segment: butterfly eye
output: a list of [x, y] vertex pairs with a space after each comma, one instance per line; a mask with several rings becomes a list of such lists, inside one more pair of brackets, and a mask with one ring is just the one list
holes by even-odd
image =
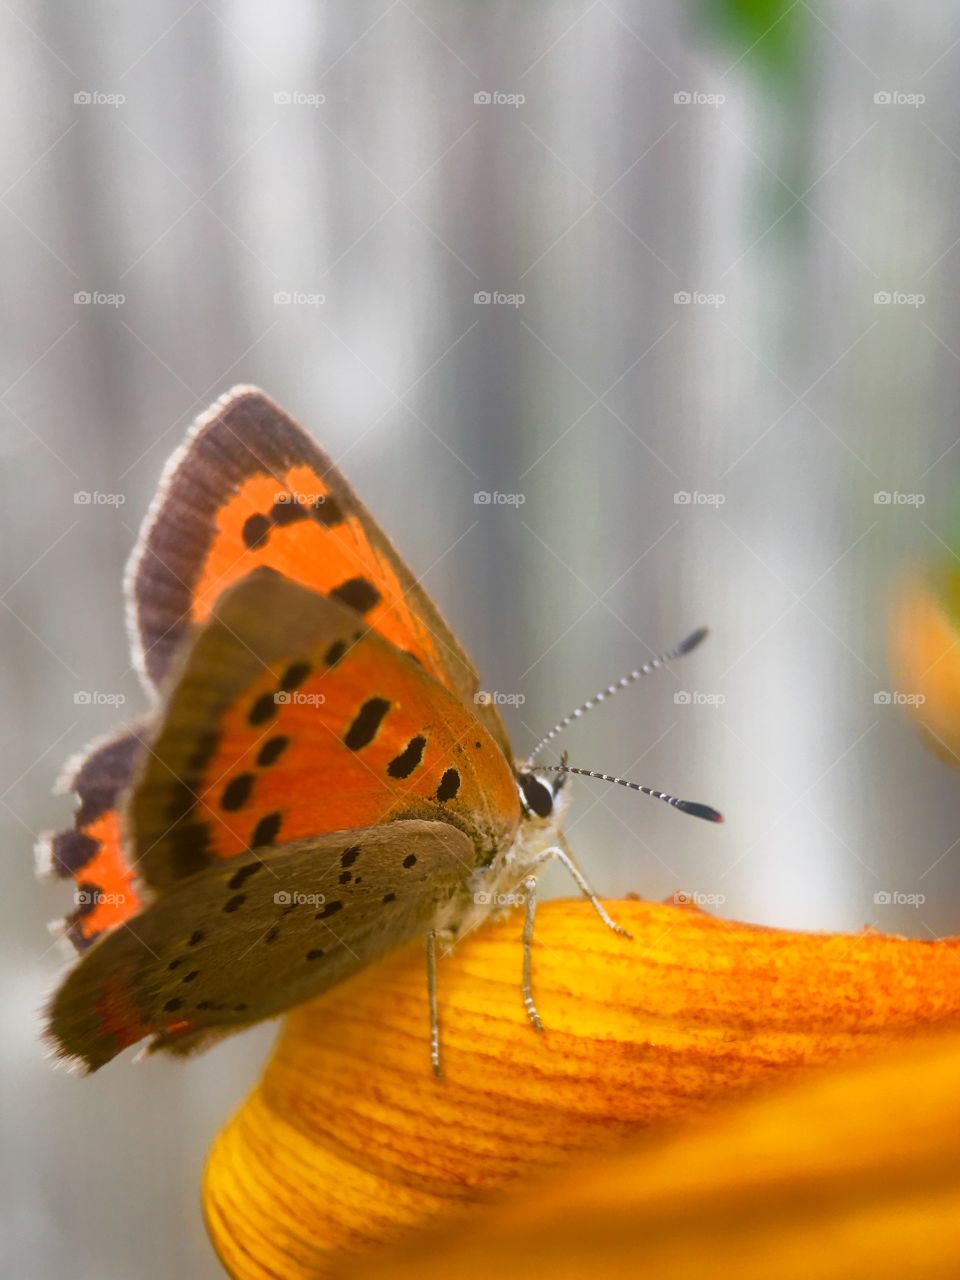
[[554, 795], [549, 785], [543, 780], [530, 773], [520, 773], [518, 777], [518, 784], [525, 811], [539, 818], [549, 817], [553, 811]]

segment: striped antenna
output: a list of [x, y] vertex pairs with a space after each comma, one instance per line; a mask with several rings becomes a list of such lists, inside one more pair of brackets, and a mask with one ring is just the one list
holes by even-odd
[[692, 633], [681, 642], [668, 651], [656, 657], [595, 694], [558, 722], [536, 746], [530, 754], [526, 763], [531, 767], [540, 751], [569, 725], [594, 707], [646, 675], [664, 666], [669, 662], [692, 651], [706, 638], [708, 631], [704, 626]]
[[549, 771], [573, 774], [620, 785], [665, 802], [685, 813], [717, 823], [723, 823], [723, 817], [718, 811], [707, 805], [683, 800], [663, 792], [614, 776], [570, 766], [565, 763], [557, 765], [536, 765], [532, 767], [537, 771]]

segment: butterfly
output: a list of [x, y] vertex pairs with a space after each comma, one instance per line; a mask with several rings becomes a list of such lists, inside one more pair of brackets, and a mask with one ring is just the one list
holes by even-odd
[[[437, 945], [451, 944], [525, 887], [523, 999], [534, 1027], [541, 1027], [529, 975], [537, 870], [553, 858], [565, 864], [607, 925], [617, 928], [581, 874], [561, 834], [568, 776], [587, 770], [515, 760], [495, 700], [480, 692], [477, 672], [442, 616], [329, 457], [260, 389], [238, 386], [201, 415], [167, 466], [126, 573], [127, 614], [133, 657], [153, 706], [147, 717], [99, 742], [67, 766], [61, 784], [79, 799], [72, 827], [42, 842], [55, 872], [74, 881], [75, 909], [62, 926], [82, 955], [51, 999], [46, 1031], [56, 1053], [95, 1071], [129, 1046], [149, 1037], [148, 1049], [186, 1054], [219, 1036], [281, 1013], [341, 981], [401, 942], [426, 939], [433, 1067], [441, 1073], [436, 983]], [[552, 729], [534, 754], [588, 707], [703, 639], [701, 632], [588, 701]], [[715, 810], [610, 777], [698, 816], [720, 820]]]

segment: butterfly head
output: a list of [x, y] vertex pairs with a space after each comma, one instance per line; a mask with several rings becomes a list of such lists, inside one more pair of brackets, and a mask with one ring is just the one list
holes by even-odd
[[564, 786], [568, 775], [564, 772], [559, 772], [545, 776], [542, 771], [538, 772], [525, 764], [517, 766], [516, 777], [521, 806], [525, 818], [529, 820], [547, 820], [555, 817], [560, 803], [560, 793]]

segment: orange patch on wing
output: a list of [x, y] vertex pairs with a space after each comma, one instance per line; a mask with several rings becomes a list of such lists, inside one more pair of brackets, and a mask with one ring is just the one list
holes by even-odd
[[99, 1031], [103, 1036], [115, 1038], [121, 1049], [137, 1042], [150, 1030], [143, 1020], [132, 993], [132, 982], [135, 977], [133, 969], [128, 966], [117, 970], [104, 983], [95, 1007], [100, 1021]]
[[[277, 688], [280, 670], [265, 670], [228, 712], [220, 726], [217, 750], [206, 766], [207, 783], [198, 789], [198, 812], [208, 819], [213, 852], [226, 858], [254, 846], [253, 832], [264, 815], [280, 814], [279, 842], [356, 827], [370, 826], [408, 814], [416, 801], [433, 801], [445, 771], [456, 768], [460, 779], [456, 795], [444, 809], [454, 819], [487, 824], [481, 834], [492, 847], [509, 841], [521, 816], [514, 777], [499, 747], [471, 713], [454, 698], [427, 684], [417, 666], [397, 660], [386, 685], [376, 652], [358, 644], [331, 668], [322, 667], [303, 682], [266, 725], [250, 726], [248, 712], [257, 699]], [[364, 702], [381, 696], [390, 706], [372, 742], [355, 752], [343, 739]], [[392, 777], [387, 768], [419, 734], [426, 739], [420, 764], [405, 778]], [[252, 776], [249, 799], [234, 811], [224, 807], [224, 791], [239, 774]], [[258, 764], [258, 756], [269, 740], [282, 737], [287, 741], [275, 764]]]
[[90, 940], [99, 933], [123, 923], [137, 914], [142, 906], [136, 889], [133, 869], [127, 863], [121, 843], [119, 817], [116, 810], [109, 810], [83, 829], [83, 833], [98, 842], [100, 847], [96, 855], [76, 873], [75, 879], [82, 892], [96, 893], [95, 905], [77, 918], [74, 927], [84, 940]]
[[267, 566], [324, 595], [352, 579], [364, 578], [376, 588], [381, 601], [363, 615], [366, 624], [401, 649], [415, 654], [426, 670], [441, 683], [447, 683], [436, 640], [408, 605], [400, 579], [385, 557], [373, 547], [358, 516], [345, 513], [343, 520], [328, 527], [313, 518], [271, 527], [262, 546], [237, 552], [244, 544], [244, 526], [251, 516], [269, 515], [280, 494], [307, 499], [331, 496], [328, 486], [310, 467], [301, 465], [290, 469], [281, 479], [261, 474], [248, 480], [217, 514], [217, 532], [196, 583], [193, 614], [194, 622], [208, 619], [222, 591], [257, 567]]

